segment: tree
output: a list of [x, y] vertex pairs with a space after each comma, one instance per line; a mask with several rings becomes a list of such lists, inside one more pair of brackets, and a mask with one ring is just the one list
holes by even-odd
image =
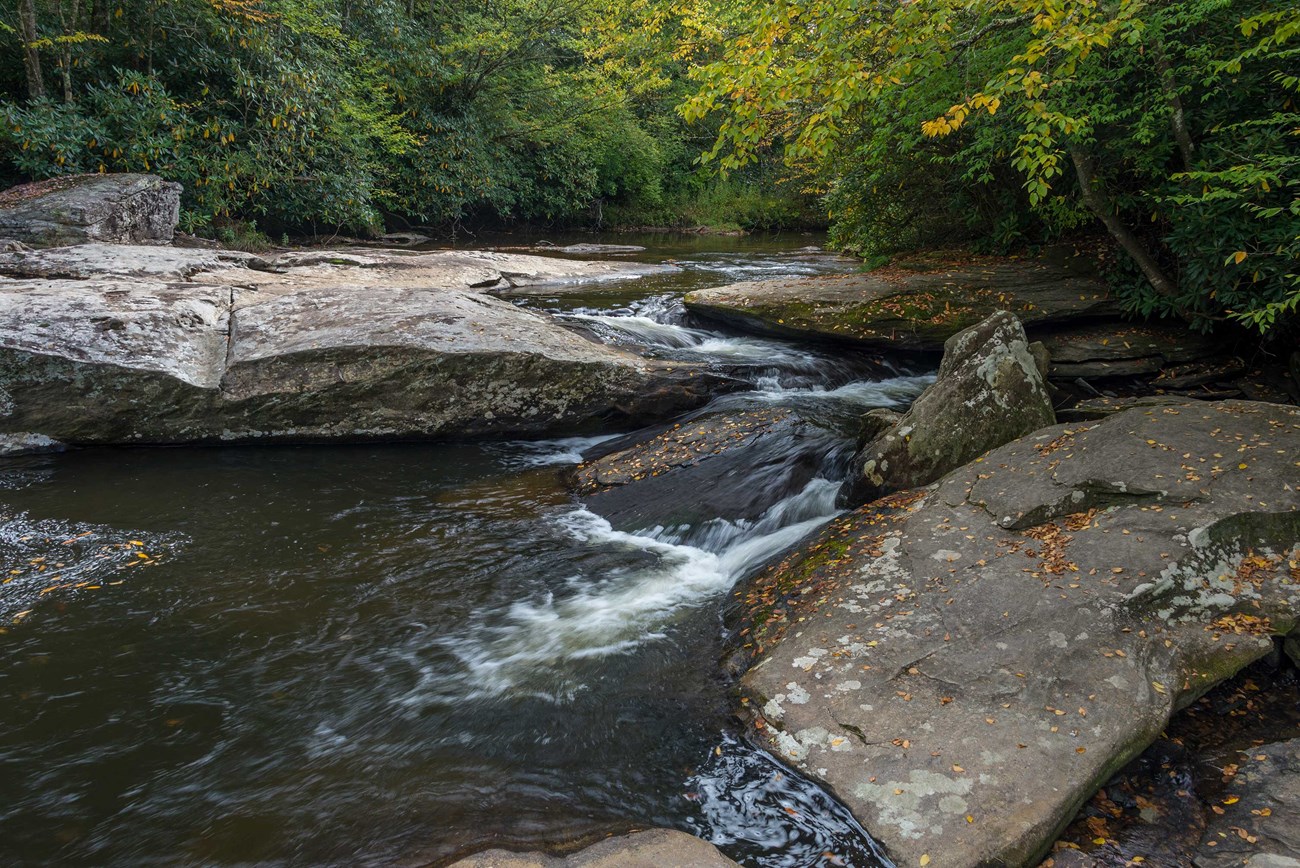
[[[867, 248], [902, 239], [874, 213], [927, 212], [921, 223], [937, 227], [968, 224], [975, 239], [1043, 237], [1079, 229], [1088, 214], [1128, 253], [1137, 281], [1122, 288], [1129, 306], [1142, 313], [1181, 316], [1204, 327], [1231, 315], [1266, 327], [1290, 310], [1297, 222], [1295, 210], [1295, 10], [1271, 11], [1264, 3], [1200, 0], [1191, 3], [1081, 0], [920, 0], [894, 5], [842, 0], [639, 0], [615, 13], [618, 27], [672, 36], [671, 56], [693, 60], [697, 89], [681, 106], [687, 119], [720, 118], [716, 143], [707, 156], [725, 171], [741, 167], [772, 147], [814, 181], [837, 213], [837, 236]], [[1263, 252], [1277, 265], [1244, 273], [1237, 252], [1256, 263]], [[1249, 154], [1234, 153], [1225, 140], [1249, 133]], [[1019, 190], [1007, 188], [1011, 172]]]

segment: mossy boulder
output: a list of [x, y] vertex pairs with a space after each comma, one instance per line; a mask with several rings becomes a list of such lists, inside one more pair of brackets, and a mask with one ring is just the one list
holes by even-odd
[[1055, 422], [1051, 400], [1044, 380], [1019, 320], [1007, 311], [998, 311], [979, 324], [948, 339], [937, 378], [896, 423], [866, 444], [854, 459], [849, 498], [858, 504], [894, 491], [927, 484], [993, 448]]

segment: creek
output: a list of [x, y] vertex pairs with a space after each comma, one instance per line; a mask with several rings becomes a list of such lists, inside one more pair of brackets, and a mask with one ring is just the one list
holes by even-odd
[[[933, 377], [907, 361], [741, 336], [689, 319], [679, 300], [689, 289], [755, 278], [841, 272], [855, 264], [807, 248], [810, 238], [662, 238], [636, 259], [679, 266], [638, 280], [531, 293], [517, 302], [553, 312], [596, 337], [659, 357], [701, 360], [748, 384], [689, 416], [788, 407], [826, 432], [724, 457], [745, 480], [743, 491], [703, 519], [683, 522], [675, 509], [620, 522], [587, 509], [572, 493], [565, 476], [584, 457], [632, 441], [621, 432], [530, 442], [96, 449], [7, 460], [0, 476], [0, 862], [27, 865], [435, 865], [486, 847], [570, 849], [610, 833], [662, 825], [694, 832], [747, 866], [888, 865], [858, 824], [829, 795], [741, 740], [731, 716], [730, 682], [722, 671], [729, 593], [739, 581], [831, 519], [853, 441], [852, 420], [871, 407], [905, 407]], [[700, 502], [700, 492], [681, 491], [682, 504]]]

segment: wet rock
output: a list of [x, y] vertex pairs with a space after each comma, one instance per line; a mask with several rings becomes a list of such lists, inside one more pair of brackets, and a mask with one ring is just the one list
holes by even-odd
[[178, 218], [181, 185], [146, 174], [109, 174], [59, 177], [0, 192], [0, 235], [39, 247], [73, 244], [92, 241], [139, 244], [171, 242]]
[[1300, 738], [1249, 749], [1238, 754], [1235, 773], [1230, 781], [1193, 858], [1195, 868], [1237, 868], [1242, 865], [1257, 868], [1300, 868]]
[[490, 850], [455, 862], [448, 868], [726, 868], [737, 864], [722, 855], [713, 845], [682, 832], [658, 829], [608, 839], [567, 857], [556, 857], [534, 853], [515, 853], [503, 850]]
[[576, 488], [590, 509], [626, 529], [658, 525], [694, 524], [723, 514], [751, 520], [810, 480], [838, 438], [836, 434], [796, 415], [788, 409], [764, 409], [710, 414], [674, 426], [650, 438], [581, 465], [576, 472]]
[[1094, 795], [1054, 845], [1053, 860], [1042, 868], [1061, 868], [1063, 855], [1072, 849], [1085, 851], [1102, 868], [1117, 868], [1142, 863], [1155, 866], [1192, 866], [1195, 852], [1202, 845], [1208, 825], [1242, 797], [1228, 786], [1236, 774], [1260, 753], [1257, 747], [1294, 738], [1300, 718], [1300, 673], [1269, 655], [1208, 692], [1174, 717], [1160, 738], [1110, 780]]
[[[535, 275], [533, 258], [452, 253], [451, 258], [391, 253], [339, 254], [342, 265], [299, 253], [268, 260], [216, 251], [87, 245], [0, 257], [0, 272], [25, 276], [0, 282], [0, 432], [38, 434], [69, 443], [170, 443], [212, 440], [406, 438], [569, 431], [602, 423], [641, 424], [704, 402], [712, 379], [687, 364], [651, 361], [589, 341], [553, 321], [465, 286], [480, 278], [497, 282], [512, 267]], [[550, 259], [577, 276], [602, 263], [566, 263]], [[95, 262], [126, 277], [95, 277]]]
[[685, 296], [685, 305], [694, 313], [741, 329], [780, 336], [844, 341], [869, 348], [938, 351], [950, 337], [1001, 310], [1010, 310], [1030, 329], [1069, 321], [1118, 315], [1119, 309], [1106, 284], [1079, 262], [1003, 260], [938, 271], [881, 270], [867, 274], [758, 281], [696, 291]]
[[1172, 714], [1242, 667], [1273, 652], [1273, 637], [1293, 631], [1300, 597], [1300, 408], [1235, 401], [1129, 410], [1090, 426], [1058, 425], [1012, 442], [945, 477], [934, 487], [891, 496], [832, 523], [819, 540], [757, 577], [745, 598], [758, 604], [743, 639], [758, 660], [742, 680], [744, 706], [757, 720], [756, 737], [783, 758], [828, 783], [899, 864], [957, 866], [1033, 864], [1098, 785], [1154, 741]]
[[1022, 328], [1015, 316], [1003, 310], [948, 340], [936, 382], [927, 388], [897, 423], [867, 444], [854, 459], [850, 498], [858, 504], [892, 491], [927, 484], [985, 452], [1055, 421], [1051, 400]]
[[1211, 338], [1178, 326], [1159, 323], [1092, 323], [1061, 329], [1052, 329], [1038, 335], [1051, 357], [1049, 375], [1056, 379], [1072, 380], [1077, 377], [1092, 378], [1151, 375], [1170, 365], [1190, 362], [1218, 355], [1220, 346]]
[[1244, 373], [1246, 366], [1242, 360], [1235, 358], [1214, 361], [1176, 365], [1163, 369], [1153, 383], [1158, 387], [1168, 389], [1186, 389], [1196, 386], [1229, 380]]

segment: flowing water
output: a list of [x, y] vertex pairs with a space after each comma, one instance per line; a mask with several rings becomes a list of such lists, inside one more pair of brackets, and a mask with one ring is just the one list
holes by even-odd
[[676, 260], [677, 270], [641, 280], [532, 295], [521, 303], [552, 310], [578, 328], [657, 356], [701, 360], [753, 384], [694, 415], [781, 405], [817, 421], [826, 435], [779, 447], [763, 459], [779, 470], [802, 461], [808, 472], [755, 474], [745, 497], [701, 521], [621, 521], [589, 510], [570, 493], [563, 474], [586, 455], [623, 443], [609, 436], [511, 443], [90, 450], [6, 461], [0, 472], [0, 863], [28, 865], [433, 865], [484, 847], [570, 849], [606, 834], [653, 826], [679, 827], [713, 841], [745, 865], [887, 865], [855, 821], [825, 793], [737, 738], [730, 716], [729, 684], [716, 663], [724, 654], [723, 608], [737, 581], [829, 520], [852, 439], [846, 425], [867, 408], [906, 405], [931, 379], [923, 371], [873, 358], [727, 334], [688, 319], [679, 298], [689, 288], [765, 276], [834, 272], [852, 265], [779, 239], [656, 240], [645, 261]]

